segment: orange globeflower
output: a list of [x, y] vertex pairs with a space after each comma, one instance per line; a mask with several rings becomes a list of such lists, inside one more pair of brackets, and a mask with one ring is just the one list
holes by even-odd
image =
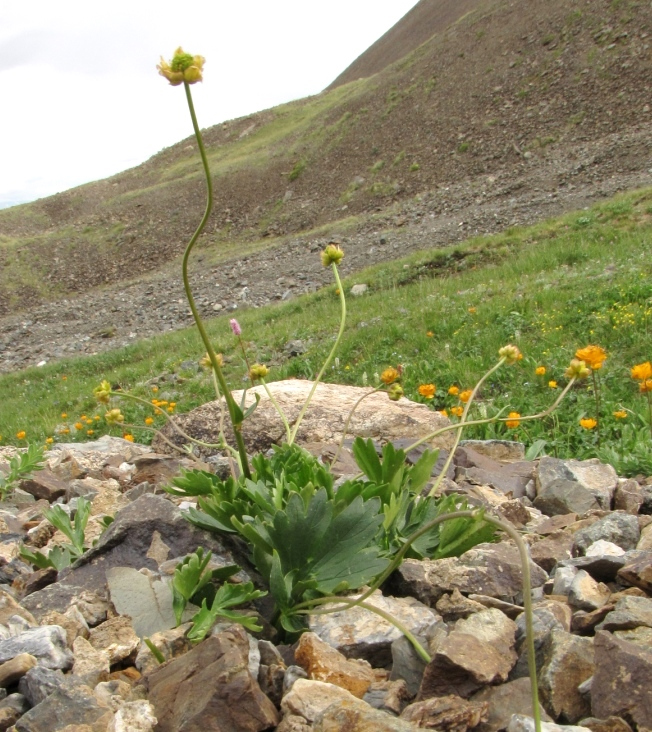
[[80, 422], [76, 422], [74, 425], [74, 427], [78, 430], [84, 429], [83, 428], [83, 424]]
[[66, 415], [68, 414], [64, 412], [60, 414], [62, 419], [66, 419], [68, 415]]
[[45, 441], [47, 445], [48, 444], [52, 444], [54, 441], [55, 440], [51, 437], [47, 437]]
[[430, 338], [434, 337], [434, 333], [431, 331], [427, 331], [426, 336]]
[[25, 439], [26, 435], [26, 431], [22, 430], [16, 433], [16, 437], [18, 440], [22, 440]]
[[443, 410], [439, 410], [439, 412], [442, 416], [447, 417], [448, 415], [448, 411], [445, 409], [441, 409]]
[[580, 420], [580, 424], [584, 429], [589, 430], [594, 429], [597, 425], [597, 421], [592, 418], [584, 418]]
[[448, 390], [448, 394], [453, 396], [457, 396], [458, 395], [460, 390], [458, 389], [460, 388], [455, 385], [451, 385]]
[[607, 355], [604, 349], [598, 346], [593, 345], [589, 345], [584, 348], [577, 350], [575, 354], [576, 358], [582, 361], [593, 370], [597, 370], [601, 368], [607, 357]]
[[546, 374], [546, 370], [545, 366], [538, 366], [535, 370], [535, 374], [538, 376], [542, 376]]
[[617, 419], [623, 419], [627, 418], [627, 412], [624, 410], [618, 410], [613, 412], [613, 416]]
[[429, 383], [431, 384], [423, 384], [418, 387], [418, 393], [426, 399], [430, 399], [434, 398], [434, 396], [436, 389], [436, 385]]
[[382, 372], [380, 376], [381, 381], [387, 385], [389, 385], [396, 381], [400, 376], [399, 371], [393, 367], [389, 367]]
[[463, 407], [459, 406], [454, 406], [450, 408], [450, 411], [454, 416], [461, 417], [463, 413]]
[[643, 363], [636, 365], [632, 368], [630, 373], [632, 378], [641, 381], [645, 381], [652, 378], [652, 364], [648, 361]]
[[510, 412], [508, 416], [509, 418], [505, 423], [508, 428], [513, 429], [517, 428], [520, 424], [520, 413], [516, 412]]
[[554, 380], [550, 380], [548, 383], [549, 388], [553, 389], [557, 388], [557, 382]]
[[94, 434], [94, 430], [92, 429], [88, 429], [86, 433], [88, 436], [92, 436]]
[[123, 434], [123, 439], [124, 439], [130, 442], [134, 442], [134, 436], [131, 434], [126, 433], [128, 434]]
[[144, 419], [146, 425], [151, 425], [154, 421], [155, 420], [151, 417], [146, 417], [145, 420]]
[[472, 390], [468, 389], [463, 391], [459, 394], [459, 398], [463, 403], [467, 403], [471, 397], [472, 393]]
[[644, 381], [641, 381], [639, 385], [639, 389], [641, 393], [652, 392], [652, 379], [648, 379]]

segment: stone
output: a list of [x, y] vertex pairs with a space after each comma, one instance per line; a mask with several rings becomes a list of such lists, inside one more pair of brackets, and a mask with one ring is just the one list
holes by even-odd
[[358, 698], [362, 698], [375, 678], [369, 662], [358, 660], [349, 660], [335, 649], [322, 641], [315, 633], [308, 632], [301, 635], [298, 646], [295, 651], [295, 659], [300, 666], [305, 669], [311, 679], [332, 683], [349, 691]]
[[358, 296], [365, 294], [368, 290], [368, 285], [364, 283], [354, 284], [350, 289], [350, 293], [353, 297]]
[[642, 488], [636, 480], [630, 479], [620, 479], [614, 493], [614, 510], [621, 510], [634, 515], [638, 514], [644, 500], [643, 492]]
[[605, 554], [598, 556], [587, 556], [575, 557], [571, 559], [561, 559], [556, 567], [573, 567], [579, 570], [584, 570], [590, 574], [594, 579], [604, 582], [611, 582], [615, 580], [618, 572], [627, 562], [631, 558], [629, 552], [621, 555]]
[[549, 534], [543, 539], [534, 543], [530, 547], [530, 555], [533, 561], [545, 571], [550, 573], [560, 559], [568, 559], [572, 557], [573, 536], [569, 531], [559, 530]]
[[[570, 617], [567, 620], [557, 611], [555, 605], [548, 604], [534, 605], [533, 610], [533, 636], [535, 651], [536, 666], [539, 672], [544, 662], [543, 648], [553, 630], [570, 631]], [[518, 661], [510, 675], [510, 680], [529, 676], [529, 671], [526, 644], [526, 628], [525, 613], [521, 613], [516, 620], [517, 630], [517, 651], [519, 655]], [[571, 608], [567, 608], [569, 615]]]
[[591, 730], [591, 732], [632, 732], [632, 729], [628, 723], [619, 717], [611, 716], [606, 719], [602, 720], [592, 717], [581, 720], [581, 725]]
[[[166, 661], [177, 657], [187, 652], [192, 646], [191, 642], [187, 639], [187, 632], [191, 626], [189, 622], [172, 629], [152, 634], [149, 639], [164, 657]], [[145, 674], [159, 667], [159, 662], [145, 643], [141, 643], [135, 661], [135, 666], [141, 673]]]
[[652, 523], [641, 529], [639, 541], [636, 548], [640, 550], [648, 551], [652, 550]]
[[372, 683], [362, 700], [377, 709], [385, 711], [398, 716], [409, 702], [414, 696], [408, 689], [406, 683], [401, 679], [396, 680], [384, 681], [377, 681]]
[[547, 456], [540, 459], [536, 477], [537, 496], [533, 504], [548, 516], [567, 513], [585, 514], [591, 509], [602, 508], [609, 510], [618, 481], [618, 477], [612, 466], [605, 465], [594, 459], [584, 461], [570, 460], [561, 460]]
[[627, 559], [626, 563], [617, 571], [617, 579], [622, 585], [638, 587], [649, 594], [652, 594], [652, 551], [645, 551], [640, 553], [637, 557], [632, 557], [632, 560]]
[[599, 630], [606, 630], [608, 631], [632, 629], [641, 626], [652, 627], [652, 599], [644, 597], [627, 596], [620, 598], [616, 604], [615, 609], [606, 616], [604, 621], [598, 627]]
[[10, 660], [0, 664], [0, 687], [5, 688], [12, 685], [17, 682], [32, 668], [37, 665], [37, 659], [33, 656], [27, 653], [23, 653], [16, 656]]
[[602, 540], [614, 543], [625, 551], [636, 548], [640, 536], [640, 532], [637, 517], [626, 513], [612, 512], [589, 526], [576, 532], [574, 536], [573, 552], [575, 556], [580, 555], [585, 555], [588, 548], [596, 542]]
[[525, 447], [523, 443], [507, 440], [488, 440], [462, 440], [459, 447], [469, 448], [493, 460], [505, 462], [512, 462], [524, 460], [525, 454]]
[[89, 591], [82, 586], [64, 584], [57, 582], [23, 599], [22, 604], [24, 608], [32, 613], [34, 617], [41, 621], [52, 611], [59, 612], [65, 614], [70, 607], [76, 607], [79, 611], [87, 625], [94, 626], [106, 620], [109, 603], [105, 590], [101, 592]]
[[488, 703], [480, 701], [468, 701], [453, 695], [449, 695], [414, 703], [405, 708], [399, 717], [405, 720], [411, 722], [422, 728], [434, 729], [440, 732], [465, 732], [488, 720]]
[[609, 603], [593, 611], [578, 610], [573, 614], [571, 626], [572, 632], [579, 635], [588, 635], [594, 632], [595, 628], [602, 622], [609, 612], [615, 608], [614, 604]]
[[54, 669], [67, 669], [71, 667], [73, 662], [73, 655], [67, 647], [67, 638], [64, 630], [58, 626], [43, 626], [27, 630], [13, 637], [0, 641], [0, 663], [4, 663], [20, 654], [26, 653], [36, 657], [40, 665]]
[[[390, 679], [394, 681], [402, 680], [406, 685], [411, 697], [416, 696], [420, 687], [427, 662], [422, 657], [418, 655], [413, 645], [404, 635], [392, 642], [391, 646], [392, 660]], [[428, 643], [425, 637], [421, 636], [416, 636], [417, 641], [424, 647], [428, 647]]]
[[591, 706], [592, 714], [601, 719], [611, 716], [620, 716], [632, 721], [640, 727], [648, 727], [652, 716], [652, 651], [616, 637], [610, 633], [603, 631], [597, 631], [594, 642], [595, 654], [595, 670], [591, 690]]
[[446, 622], [452, 622], [470, 615], [484, 610], [486, 608], [481, 603], [471, 600], [460, 593], [456, 588], [452, 593], [443, 595], [437, 602], [435, 606], [436, 610], [439, 612]]
[[538, 489], [536, 498], [534, 500], [534, 506], [548, 516], [564, 515], [571, 513], [584, 514], [591, 510], [599, 509], [600, 505], [592, 493], [575, 481], [559, 478]]
[[595, 580], [585, 570], [579, 570], [573, 579], [569, 589], [568, 598], [569, 604], [573, 607], [591, 612], [606, 605], [609, 600], [611, 593], [608, 587], [603, 583], [599, 583]]
[[[392, 441], [403, 438], [415, 441], [449, 424], [449, 420], [424, 404], [417, 404], [405, 398], [395, 402], [389, 401], [385, 393], [372, 393], [370, 388], [321, 383], [317, 387], [309, 409], [300, 427], [297, 437], [297, 443], [339, 443], [348, 414], [362, 395], [369, 394], [355, 410], [347, 435], [352, 438], [359, 435], [371, 439]], [[247, 406], [254, 402], [254, 393], [260, 397], [259, 405], [248, 420], [244, 436], [246, 446], [249, 453], [266, 452], [285, 432], [279, 416], [262, 385], [247, 390]], [[186, 433], [204, 442], [213, 443], [217, 442], [220, 419], [220, 404], [214, 401], [205, 404], [184, 415], [178, 415], [177, 422]], [[313, 385], [312, 381], [293, 379], [268, 383], [268, 388], [285, 413], [291, 424], [296, 419]], [[449, 448], [452, 444], [452, 433], [449, 432], [431, 441], [431, 446]], [[166, 426], [161, 432], [170, 440], [181, 443], [183, 439], [173, 430]], [[170, 451], [160, 438], [153, 438], [153, 450]], [[243, 394], [240, 390], [232, 393], [238, 405]], [[227, 439], [233, 439], [227, 430]]]
[[72, 674], [83, 683], [93, 689], [97, 684], [108, 680], [110, 669], [109, 653], [95, 649], [87, 640], [82, 637], [75, 638], [73, 646], [74, 662], [72, 670]]
[[[507, 727], [513, 714], [532, 715], [532, 699], [530, 678], [524, 677], [496, 686], [485, 687], [475, 694], [470, 700], [486, 703], [488, 708], [486, 719], [479, 723], [473, 732], [499, 732]], [[545, 710], [539, 704], [541, 720], [546, 721], [551, 721]]]
[[[535, 732], [535, 727], [534, 720], [530, 717], [523, 715], [515, 714], [510, 721], [506, 732]], [[591, 732], [587, 727], [573, 725], [559, 725], [552, 722], [542, 722], [541, 727], [541, 732]]]
[[320, 713], [315, 720], [313, 727], [314, 732], [373, 732], [416, 732], [420, 729], [414, 724], [391, 716], [372, 707], [360, 700], [354, 698], [354, 700], [344, 700], [333, 704]]
[[585, 553], [585, 556], [590, 557], [615, 556], [621, 556], [626, 553], [624, 549], [613, 543], [602, 539], [600, 539], [589, 546]]
[[553, 580], [552, 594], [556, 596], [568, 596], [570, 592], [573, 582], [579, 571], [576, 567], [572, 566], [567, 567], [563, 566], [558, 566], [554, 573]]
[[80, 636], [86, 638], [89, 636], [89, 627], [77, 607], [73, 605], [68, 608], [64, 614], [56, 611], [51, 611], [45, 614], [41, 619], [42, 624], [49, 625], [57, 625], [61, 627], [66, 631], [67, 643], [71, 649], [76, 638]]
[[[370, 662], [373, 666], [378, 667], [388, 664], [391, 659], [391, 643], [403, 635], [396, 627], [371, 611], [358, 607], [352, 607], [345, 610], [322, 615], [309, 615], [309, 628], [325, 642], [339, 651], [348, 658], [361, 658]], [[414, 634], [423, 635], [432, 624], [440, 619], [433, 611], [412, 597], [398, 598], [383, 595], [377, 590], [365, 602], [377, 607], [393, 616]]]
[[293, 684], [291, 688], [284, 696], [281, 705], [282, 713], [298, 716], [310, 723], [314, 722], [318, 715], [332, 705], [346, 701], [353, 702], [360, 702], [351, 693], [342, 688], [329, 683], [298, 678]]
[[154, 714], [154, 708], [145, 700], [136, 700], [123, 703], [115, 714], [108, 728], [107, 732], [152, 732], [157, 724], [158, 720]]
[[186, 732], [211, 729], [238, 730], [245, 732], [258, 732], [278, 725], [279, 717], [274, 705], [261, 691], [257, 681], [249, 673], [249, 640], [242, 626], [231, 626], [228, 630], [212, 635], [185, 654], [162, 665], [142, 679], [158, 720], [157, 732]]
[[14, 725], [29, 708], [29, 703], [21, 693], [14, 693], [9, 695], [0, 702], [0, 730], [7, 730]]
[[10, 617], [17, 615], [24, 617], [30, 624], [37, 625], [37, 621], [32, 613], [16, 601], [14, 597], [7, 591], [0, 587], [0, 624], [5, 625]]
[[306, 720], [302, 717], [295, 715], [289, 714], [284, 716], [281, 722], [276, 728], [276, 732], [312, 732], [312, 725], [307, 723]]
[[28, 699], [30, 705], [34, 707], [39, 704], [50, 694], [64, 685], [68, 677], [65, 677], [61, 670], [50, 669], [43, 666], [36, 666], [31, 669], [20, 679], [18, 690]]
[[105, 732], [113, 716], [112, 712], [99, 704], [89, 688], [83, 685], [62, 687], [55, 690], [36, 706], [25, 713], [15, 724], [15, 732], [62, 732], [69, 726], [76, 725], [80, 727], [87, 725], [91, 732]]
[[133, 628], [129, 617], [116, 616], [93, 628], [89, 636], [89, 641], [94, 648], [104, 651], [108, 654], [111, 665], [124, 661], [137, 651], [140, 641]]
[[94, 688], [93, 692], [99, 703], [116, 712], [131, 694], [131, 685], [124, 681], [113, 679], [108, 681], [98, 683]]
[[618, 630], [612, 631], [615, 637], [652, 649], [652, 628], [644, 626], [639, 626], [629, 630]]
[[594, 669], [594, 656], [592, 639], [577, 636], [558, 629], [553, 629], [543, 645], [543, 664], [539, 677], [539, 687], [544, 706], [556, 717], [573, 724], [591, 713], [590, 703], [577, 691], [580, 684], [592, 676]]
[[[520, 560], [517, 548], [506, 541], [496, 544], [478, 544], [458, 558], [447, 558], [434, 561], [426, 559], [422, 560], [406, 559], [396, 572], [396, 581], [401, 592], [413, 595], [426, 604], [435, 605], [444, 593], [457, 589], [462, 593], [480, 593], [506, 601], [512, 601], [522, 593], [522, 578]], [[549, 576], [539, 567], [531, 562], [530, 566], [532, 586], [535, 588], [543, 585]]]
[[72, 567], [61, 572], [59, 584], [81, 586], [88, 590], [105, 591], [107, 571], [115, 567], [157, 570], [159, 563], [148, 555], [155, 531], [164, 537], [172, 556], [185, 556], [200, 546], [246, 568], [250, 565], [246, 556], [234, 556], [225, 546], [232, 539], [220, 537], [192, 526], [184, 517], [181, 511], [168, 499], [158, 495], [145, 494], [117, 513], [114, 521], [100, 538], [97, 544], [83, 555]]

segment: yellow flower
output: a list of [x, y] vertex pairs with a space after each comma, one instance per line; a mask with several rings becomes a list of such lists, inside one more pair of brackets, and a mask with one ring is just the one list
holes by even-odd
[[[208, 369], [212, 367], [212, 365], [209, 354], [205, 353], [204, 357], [199, 361], [200, 366]], [[222, 353], [216, 353], [215, 355], [217, 363], [219, 367], [224, 367], [224, 359]]]
[[464, 410], [463, 407], [459, 406], [454, 406], [450, 408], [450, 412], [455, 416], [460, 417], [462, 416]]
[[26, 435], [26, 431], [22, 430], [16, 433], [16, 437], [18, 440], [22, 440], [25, 439]]
[[168, 401], [166, 400], [159, 400], [157, 404], [157, 406], [161, 407], [162, 406], [166, 406], [168, 405]]
[[545, 375], [546, 371], [546, 368], [543, 366], [539, 366], [535, 369], [535, 373], [537, 376], [541, 376]]
[[152, 392], [156, 393], [157, 392], [159, 391], [159, 387], [157, 386], [152, 386], [151, 388]]
[[463, 391], [459, 394], [459, 400], [466, 404], [469, 400], [470, 399], [472, 394], [472, 390], [468, 389]]
[[66, 419], [68, 415], [66, 415], [68, 414], [64, 412], [60, 414], [62, 419]]
[[83, 429], [83, 424], [80, 422], [76, 422], [74, 425], [75, 429], [79, 430]]
[[643, 363], [636, 365], [631, 369], [631, 378], [642, 381], [652, 378], [652, 364], [648, 361]]
[[583, 360], [572, 359], [569, 366], [565, 372], [565, 376], [570, 379], [571, 378], [576, 378], [580, 379], [588, 377], [590, 371]]
[[[107, 380], [103, 380], [100, 385], [93, 390], [94, 395], [98, 402], [105, 404], [109, 404], [111, 393], [111, 385]], [[84, 416], [81, 418], [85, 418], [85, 414]]]
[[430, 399], [434, 398], [434, 395], [437, 387], [433, 384], [423, 384], [418, 387], [418, 393], [426, 399]]
[[67, 428], [65, 428], [61, 430], [61, 434], [69, 434], [70, 432], [71, 431]]
[[398, 370], [393, 367], [389, 367], [382, 372], [380, 376], [380, 380], [387, 385], [391, 384], [400, 378], [400, 374]]
[[399, 383], [393, 383], [387, 391], [389, 399], [392, 401], [399, 401], [403, 394], [403, 389]]
[[167, 62], [161, 57], [160, 62], [157, 66], [160, 75], [166, 78], [172, 86], [176, 86], [184, 82], [192, 84], [202, 80], [203, 66], [205, 62], [204, 57], [197, 55], [186, 54], [180, 46], [177, 48], [171, 61]]
[[329, 243], [321, 253], [321, 260], [324, 267], [327, 267], [332, 264], [339, 265], [344, 255], [343, 251], [337, 243]]
[[470, 314], [475, 314], [477, 311], [476, 307], [470, 307], [469, 306], [468, 311]]
[[167, 412], [171, 414], [175, 412], [174, 407], [170, 406], [167, 407]]
[[639, 387], [640, 392], [643, 393], [652, 392], [652, 379], [648, 379], [640, 382]]
[[118, 424], [124, 422], [124, 417], [119, 408], [115, 408], [106, 412], [104, 416], [107, 423], [110, 425]]
[[439, 410], [439, 412], [442, 416], [447, 417], [448, 417], [448, 411], [445, 409], [441, 409], [443, 410]]
[[96, 421], [98, 421], [102, 418], [98, 415], [94, 415], [94, 420]]
[[169, 405], [170, 407], [175, 408], [176, 408], [176, 402], [170, 402]]
[[66, 379], [67, 381], [67, 377], [66, 375], [62, 375], [61, 379], [65, 381]]
[[253, 381], [259, 380], [264, 378], [268, 375], [269, 371], [268, 367], [263, 364], [256, 363], [251, 366], [249, 373], [249, 378]]
[[499, 356], [504, 359], [506, 364], [510, 365], [515, 363], [523, 357], [518, 347], [512, 344], [509, 344], [499, 349]]
[[126, 433], [124, 434], [123, 435], [123, 439], [124, 439], [130, 442], [134, 442], [134, 437], [132, 434]]
[[153, 424], [154, 420], [152, 417], [148, 417], [144, 419], [146, 425], [150, 425]]
[[458, 389], [460, 388], [455, 385], [451, 385], [448, 389], [448, 394], [452, 396], [456, 396], [458, 395], [460, 390]]
[[627, 417], [627, 412], [624, 410], [618, 410], [613, 412], [613, 416], [617, 419], [626, 419]]
[[603, 348], [594, 345], [590, 345], [577, 350], [575, 354], [576, 358], [585, 362], [585, 364], [593, 370], [597, 370], [601, 368], [607, 357], [607, 355]]
[[94, 434], [94, 430], [90, 429], [88, 429], [86, 433], [89, 437], [90, 436]]
[[48, 444], [52, 444], [54, 441], [55, 440], [51, 437], [47, 437], [45, 441], [47, 445]]
[[508, 428], [513, 429], [517, 428], [520, 424], [520, 413], [516, 412], [510, 412], [508, 415], [509, 419], [505, 423]]
[[549, 388], [554, 389], [558, 388], [557, 387], [557, 382], [554, 380], [550, 380], [548, 383]]
[[580, 424], [584, 429], [589, 430], [594, 429], [597, 425], [597, 421], [592, 418], [584, 418], [580, 420]]
[[434, 337], [434, 333], [431, 331], [427, 331], [426, 336], [430, 338]]

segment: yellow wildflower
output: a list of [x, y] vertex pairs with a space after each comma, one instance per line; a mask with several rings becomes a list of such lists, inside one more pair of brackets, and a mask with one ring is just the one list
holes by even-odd
[[450, 412], [455, 416], [460, 417], [462, 416], [464, 410], [463, 407], [459, 406], [454, 406], [450, 408]]
[[510, 412], [508, 415], [509, 419], [505, 423], [508, 428], [513, 429], [517, 428], [520, 424], [520, 413], [516, 412]]
[[597, 425], [597, 421], [592, 418], [584, 418], [580, 420], [580, 424], [584, 429], [589, 430], [594, 429]]
[[613, 416], [617, 419], [626, 419], [627, 417], [627, 412], [624, 410], [618, 410], [613, 412]]
[[400, 374], [398, 370], [393, 367], [389, 367], [382, 372], [380, 376], [380, 380], [387, 385], [391, 384], [400, 378]]
[[92, 429], [88, 429], [86, 433], [88, 436], [92, 436], [94, 434], [94, 430]]
[[124, 421], [124, 417], [119, 408], [114, 409], [110, 410], [105, 413], [105, 419], [108, 424], [111, 425], [122, 423]]
[[576, 358], [582, 361], [593, 370], [597, 370], [601, 368], [607, 357], [607, 355], [604, 349], [598, 346], [590, 345], [577, 350], [575, 354]]
[[430, 338], [434, 337], [434, 333], [431, 331], [427, 331], [426, 336]]
[[550, 380], [548, 383], [549, 388], [554, 389], [558, 388], [557, 387], [557, 382], [554, 380]]
[[252, 381], [260, 380], [264, 378], [268, 375], [269, 371], [268, 367], [263, 364], [256, 363], [251, 366], [249, 372], [249, 376]]
[[442, 416], [447, 417], [448, 417], [448, 411], [445, 409], [441, 409], [443, 410], [439, 410], [439, 412]]
[[47, 437], [45, 441], [47, 445], [48, 444], [52, 444], [54, 441], [55, 440], [51, 437]]
[[74, 425], [75, 429], [79, 430], [83, 429], [83, 424], [80, 422], [76, 422]]
[[431, 384], [423, 384], [418, 387], [418, 393], [426, 399], [430, 399], [434, 398], [434, 396], [436, 389], [436, 385], [429, 383]]
[[62, 419], [66, 419], [68, 415], [66, 415], [68, 414], [64, 412], [60, 414]]
[[127, 434], [123, 434], [123, 439], [124, 439], [130, 442], [134, 442], [134, 437], [132, 434], [126, 433]]
[[148, 417], [144, 419], [146, 425], [150, 425], [153, 424], [154, 420], [152, 417]]
[[[94, 395], [98, 402], [105, 404], [109, 404], [111, 393], [111, 385], [107, 380], [103, 380], [100, 385], [93, 390]], [[83, 415], [81, 419], [86, 419], [85, 415]]]
[[160, 62], [157, 66], [160, 75], [167, 79], [171, 85], [176, 86], [184, 82], [189, 84], [193, 84], [202, 80], [203, 66], [205, 62], [204, 57], [197, 55], [193, 56], [184, 52], [182, 48], [177, 48], [171, 61], [167, 62], [161, 57]]
[[469, 306], [468, 311], [470, 314], [474, 314], [477, 312], [477, 308], [475, 307], [470, 307]]
[[639, 387], [640, 392], [643, 393], [652, 392], [652, 379], [648, 379], [640, 382]]
[[546, 370], [545, 366], [538, 366], [535, 370], [535, 374], [538, 376], [542, 376], [546, 374]]
[[460, 390], [458, 389], [460, 388], [455, 385], [451, 385], [448, 389], [448, 394], [452, 396], [456, 396], [458, 395]]
[[652, 378], [652, 364], [648, 361], [643, 363], [636, 365], [631, 369], [631, 378], [641, 381], [645, 381], [648, 379]]
[[25, 439], [26, 435], [26, 431], [22, 430], [16, 433], [16, 437], [18, 440], [22, 440]]
[[343, 251], [337, 243], [329, 243], [321, 253], [321, 260], [324, 267], [327, 267], [332, 264], [339, 265], [344, 255]]
[[473, 392], [469, 389], [462, 391], [459, 395], [459, 400], [466, 404], [469, 400], [471, 397]]

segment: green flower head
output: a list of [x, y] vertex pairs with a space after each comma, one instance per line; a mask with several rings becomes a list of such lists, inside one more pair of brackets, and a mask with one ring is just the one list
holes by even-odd
[[159, 74], [167, 79], [171, 85], [176, 86], [184, 82], [189, 84], [193, 84], [202, 80], [203, 66], [205, 62], [204, 57], [198, 55], [194, 56], [185, 52], [179, 46], [170, 62], [165, 61], [162, 56], [157, 67]]

